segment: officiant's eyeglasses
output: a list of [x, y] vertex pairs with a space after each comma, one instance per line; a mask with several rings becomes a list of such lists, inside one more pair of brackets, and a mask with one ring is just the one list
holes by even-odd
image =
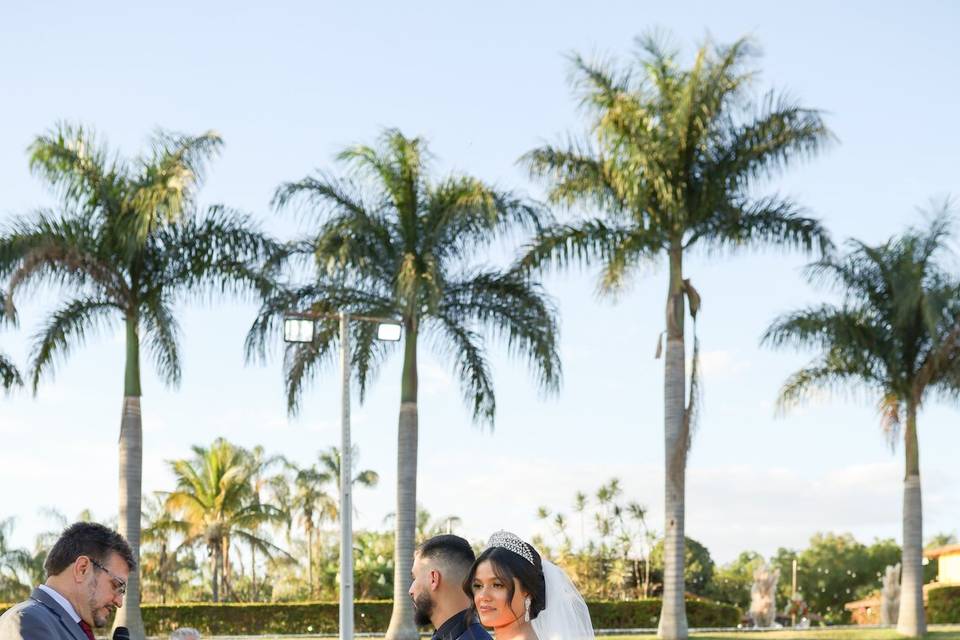
[[106, 573], [111, 578], [114, 591], [121, 596], [125, 595], [127, 588], [127, 582], [114, 574], [99, 562], [92, 558], [89, 558], [93, 565]]

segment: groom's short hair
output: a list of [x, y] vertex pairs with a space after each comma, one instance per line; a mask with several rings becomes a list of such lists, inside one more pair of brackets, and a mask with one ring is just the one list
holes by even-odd
[[468, 541], [458, 536], [450, 534], [443, 534], [431, 538], [418, 545], [416, 552], [421, 558], [436, 561], [457, 572], [461, 579], [466, 576], [475, 560], [475, 553]]

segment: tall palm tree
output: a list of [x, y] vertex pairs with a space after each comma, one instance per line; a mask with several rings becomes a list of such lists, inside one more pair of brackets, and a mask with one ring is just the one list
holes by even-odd
[[[22, 378], [18, 370], [12, 361], [0, 351], [0, 388], [8, 390], [14, 386], [22, 386]], [[3, 291], [0, 291], [0, 327], [6, 322], [14, 323], [16, 319], [12, 305], [8, 306]]]
[[[32, 216], [15, 220], [6, 234], [0, 234], [0, 276], [10, 273], [10, 298], [26, 286], [61, 285], [66, 301], [51, 315], [36, 337], [30, 375], [34, 392], [43, 374], [48, 373], [92, 332], [119, 319], [126, 329], [126, 361], [120, 437], [120, 530], [137, 556], [140, 543], [142, 448], [140, 349], [144, 339], [163, 381], [175, 387], [180, 382], [179, 329], [173, 310], [175, 302], [190, 294], [234, 291], [261, 286], [263, 275], [257, 266], [274, 248], [273, 243], [256, 231], [246, 217], [219, 206], [198, 214], [194, 199], [207, 162], [221, 149], [221, 138], [211, 132], [196, 137], [157, 132], [147, 155], [128, 161], [110, 153], [88, 130], [63, 123], [35, 140], [30, 148], [30, 168], [53, 187], [59, 198], [58, 210], [41, 210]], [[115, 624], [129, 627], [134, 637], [143, 637], [138, 572], [132, 572], [125, 605], [118, 613]]]
[[701, 45], [691, 66], [682, 68], [675, 52], [651, 36], [638, 39], [639, 51], [635, 66], [624, 68], [588, 62], [576, 55], [572, 60], [576, 86], [589, 117], [590, 139], [534, 149], [521, 159], [533, 177], [547, 181], [551, 203], [572, 207], [586, 206], [600, 211], [606, 218], [584, 219], [547, 228], [520, 263], [526, 268], [598, 263], [603, 267], [598, 289], [603, 294], [616, 293], [640, 264], [665, 261], [668, 267], [664, 401], [665, 439], [665, 531], [667, 546], [663, 602], [658, 633], [667, 638], [687, 637], [683, 582], [685, 468], [695, 416], [698, 383], [696, 338], [688, 401], [685, 365], [685, 317], [687, 308], [695, 322], [701, 298], [683, 269], [684, 257], [693, 249], [735, 251], [759, 245], [791, 246], [809, 250], [829, 243], [818, 221], [801, 215], [795, 203], [775, 196], [755, 197], [754, 179], [768, 175], [799, 157], [817, 151], [829, 136], [820, 114], [772, 93], [755, 105], [748, 87], [755, 73], [746, 66], [753, 52], [745, 39], [726, 47]]
[[935, 395], [955, 400], [960, 396], [960, 281], [940, 263], [949, 235], [948, 217], [942, 213], [925, 230], [909, 229], [905, 234], [874, 247], [852, 239], [846, 256], [822, 259], [809, 265], [807, 275], [812, 283], [825, 283], [842, 295], [842, 303], [814, 306], [781, 316], [767, 329], [762, 342], [775, 347], [792, 346], [816, 349], [817, 358], [787, 379], [778, 397], [780, 408], [788, 408], [819, 390], [863, 389], [878, 399], [882, 428], [894, 445], [902, 432], [905, 454], [903, 510], [902, 582], [898, 631], [907, 636], [921, 636], [926, 632], [922, 592], [922, 516], [917, 415], [925, 400]]
[[166, 506], [179, 517], [187, 534], [181, 547], [204, 544], [211, 559], [211, 587], [214, 602], [220, 602], [220, 589], [228, 560], [228, 552], [232, 539], [238, 538], [268, 556], [284, 552], [258, 532], [262, 524], [283, 523], [287, 515], [272, 505], [262, 503], [255, 499], [251, 479], [255, 472], [249, 451], [234, 445], [219, 437], [209, 448], [193, 446], [194, 459], [170, 461], [169, 465], [176, 479], [176, 490], [166, 496]]
[[[307, 308], [325, 314], [342, 310], [357, 315], [398, 318], [403, 324], [403, 362], [398, 432], [398, 466], [394, 606], [387, 636], [390, 640], [416, 638], [411, 602], [406, 593], [415, 535], [418, 421], [418, 355], [421, 338], [427, 338], [438, 353], [452, 360], [475, 421], [492, 425], [495, 413], [494, 389], [485, 351], [485, 336], [505, 339], [511, 353], [526, 358], [543, 389], [556, 389], [560, 375], [554, 311], [538, 285], [519, 272], [479, 268], [473, 260], [513, 230], [536, 231], [542, 215], [538, 208], [518, 196], [490, 187], [476, 178], [455, 175], [436, 181], [430, 179], [425, 142], [387, 129], [376, 147], [358, 146], [346, 149], [337, 158], [354, 171], [348, 179], [322, 174], [280, 186], [274, 200], [280, 208], [297, 200], [319, 208], [320, 225], [313, 237], [295, 248], [316, 261], [317, 281], [309, 285], [273, 295], [266, 300], [248, 338], [248, 354], [262, 353], [265, 336], [274, 334], [285, 311]], [[304, 385], [331, 358], [339, 343], [336, 319], [323, 322], [314, 343], [288, 347], [285, 361], [288, 406], [295, 411]], [[356, 321], [352, 327], [352, 362], [362, 399], [368, 381], [395, 345], [375, 341], [376, 326]]]
[[[331, 446], [326, 450], [320, 452], [319, 457], [320, 466], [330, 478], [334, 480], [338, 495], [341, 487], [341, 453], [339, 447]], [[379, 481], [379, 474], [371, 469], [357, 471], [350, 484], [368, 488], [375, 488]], [[359, 448], [355, 444], [351, 449], [351, 461], [355, 464], [359, 457]], [[335, 502], [334, 507], [334, 518], [339, 520], [339, 507]], [[356, 506], [354, 502], [354, 510], [356, 513]]]

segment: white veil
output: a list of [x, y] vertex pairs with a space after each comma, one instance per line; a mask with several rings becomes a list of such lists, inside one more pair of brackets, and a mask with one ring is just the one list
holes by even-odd
[[542, 564], [545, 583], [546, 607], [530, 622], [539, 640], [594, 640], [594, 633], [588, 608], [583, 598], [564, 571], [550, 561], [543, 559]]

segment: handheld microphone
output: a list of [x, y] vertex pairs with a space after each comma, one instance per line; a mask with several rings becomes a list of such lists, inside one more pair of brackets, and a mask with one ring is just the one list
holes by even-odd
[[113, 633], [112, 640], [130, 640], [130, 634], [128, 628], [123, 626], [119, 626], [115, 628]]

